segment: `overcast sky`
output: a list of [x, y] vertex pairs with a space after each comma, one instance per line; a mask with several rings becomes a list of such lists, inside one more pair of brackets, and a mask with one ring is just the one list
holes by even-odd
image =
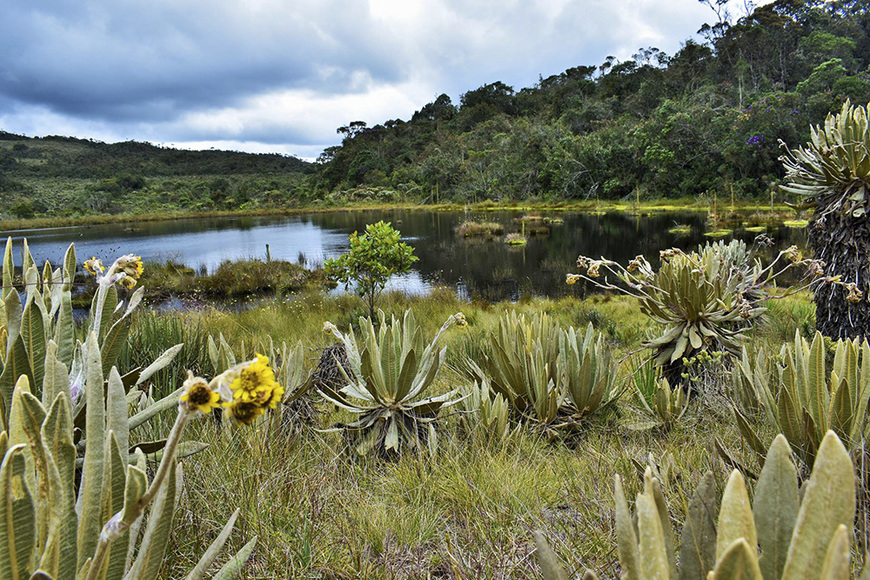
[[169, 146], [287, 153], [310, 159], [341, 140], [334, 129], [356, 119], [372, 125], [396, 118], [406, 119], [443, 92], [457, 104], [461, 93], [498, 80], [519, 90], [576, 65], [598, 65], [610, 54], [624, 61], [642, 47], [654, 46], [671, 55], [706, 22], [715, 22], [713, 11], [692, 0], [79, 0], [4, 0], [0, 22], [0, 129], [29, 136], [66, 135], [111, 142], [127, 140], [148, 141]]

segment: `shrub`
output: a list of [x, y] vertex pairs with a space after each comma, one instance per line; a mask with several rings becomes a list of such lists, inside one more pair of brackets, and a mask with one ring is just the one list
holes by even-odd
[[380, 221], [366, 226], [366, 234], [360, 235], [355, 231], [350, 237], [350, 251], [338, 258], [325, 260], [324, 265], [326, 275], [348, 286], [351, 282], [355, 284], [355, 290], [368, 306], [370, 319], [375, 319], [375, 306], [377, 299], [389, 279], [394, 275], [410, 271], [411, 266], [418, 258], [413, 255], [413, 248], [400, 241], [400, 233], [391, 227], [389, 222]]

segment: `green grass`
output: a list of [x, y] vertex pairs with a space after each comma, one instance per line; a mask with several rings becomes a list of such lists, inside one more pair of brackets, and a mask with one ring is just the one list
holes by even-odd
[[[624, 477], [628, 498], [641, 490], [641, 468], [651, 456], [655, 462], [674, 461], [664, 488], [671, 506], [683, 505], [705, 471], [713, 470], [721, 484], [730, 470], [711, 449], [718, 439], [740, 460], [757, 469], [752, 455], [744, 450], [728, 409], [699, 400], [692, 403], [688, 415], [669, 432], [630, 430], [639, 413], [633, 392], [627, 389], [614, 413], [590, 423], [583, 432], [551, 443], [537, 430], [522, 427], [503, 445], [461, 430], [455, 409], [447, 409], [439, 428], [439, 451], [433, 456], [404, 455], [394, 462], [354, 458], [341, 434], [309, 429], [293, 436], [266, 432], [265, 427], [217, 429], [208, 417], [193, 423], [185, 438], [208, 442], [209, 449], [184, 461], [185, 480], [172, 545], [161, 577], [183, 577], [237, 506], [242, 512], [223, 559], [254, 536], [260, 539], [244, 574], [246, 578], [532, 578], [539, 574], [533, 555], [532, 530], [542, 529], [572, 575], [588, 567], [609, 578], [618, 574], [612, 496], [613, 474]], [[345, 329], [364, 311], [361, 301], [353, 295], [329, 296], [310, 292], [273, 301], [236, 314], [212, 309], [171, 315], [143, 315], [136, 323], [132, 341], [135, 351], [159, 352], [181, 339], [194, 343], [181, 367], [201, 356], [205, 334], [223, 333], [244, 357], [269, 339], [294, 343], [300, 339], [309, 350], [305, 368], [314, 368], [320, 350], [333, 341], [321, 331], [326, 319]], [[388, 314], [400, 314], [409, 306], [429, 337], [451, 313], [462, 310], [470, 325], [447, 331], [448, 363], [439, 375], [433, 390], [441, 393], [465, 382], [457, 366], [464, 356], [479, 354], [480, 343], [506, 309], [523, 313], [546, 312], [562, 324], [583, 328], [590, 320], [616, 348], [621, 362], [618, 382], [628, 382], [632, 353], [651, 326], [632, 299], [600, 295], [588, 299], [535, 300], [514, 304], [469, 304], [460, 302], [448, 288], [423, 298], [386, 293], [381, 304]], [[788, 339], [812, 317], [807, 295], [798, 295], [770, 304], [777, 322], [764, 324], [750, 335], [750, 345], [773, 345]], [[321, 403], [321, 430], [349, 416]], [[169, 426], [157, 421], [151, 434]]]

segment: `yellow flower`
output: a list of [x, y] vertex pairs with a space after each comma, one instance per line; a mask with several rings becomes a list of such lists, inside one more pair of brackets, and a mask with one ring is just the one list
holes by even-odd
[[466, 327], [468, 324], [467, 320], [463, 312], [459, 312], [453, 315], [454, 321], [457, 327], [462, 328]]
[[183, 384], [185, 390], [180, 397], [180, 401], [191, 411], [198, 411], [204, 414], [210, 413], [211, 409], [219, 407], [220, 395], [211, 389], [206, 381], [199, 377], [195, 377], [191, 371], [188, 371], [188, 377]]
[[581, 276], [576, 274], [572, 274], [568, 273], [570, 274], [566, 274], [566, 284], [570, 285], [574, 285], [580, 278], [581, 280]]
[[96, 276], [103, 273], [104, 269], [101, 260], [95, 257], [91, 257], [90, 259], [84, 262], [83, 266], [86, 271], [90, 274]]
[[284, 388], [276, 382], [273, 371], [266, 356], [256, 353], [256, 358], [243, 365], [229, 385], [232, 395], [232, 403], [253, 403], [261, 407], [275, 408], [284, 392]]

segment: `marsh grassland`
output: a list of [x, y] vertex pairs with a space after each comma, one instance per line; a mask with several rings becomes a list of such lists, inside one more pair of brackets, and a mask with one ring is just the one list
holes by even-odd
[[[384, 296], [383, 310], [398, 317], [409, 308], [429, 338], [447, 317], [461, 309], [469, 325], [445, 332], [446, 363], [434, 382], [431, 394], [444, 393], [470, 382], [462, 367], [465, 357], [479, 356], [488, 335], [507, 311], [528, 316], [546, 314], [561, 325], [585, 328], [590, 321], [613, 349], [617, 367], [615, 404], [554, 438], [534, 422], [512, 423], [509, 434], [499, 440], [467, 425], [462, 403], [442, 410], [437, 427], [438, 449], [386, 458], [357, 455], [341, 432], [329, 432], [329, 427], [349, 420], [348, 413], [314, 396], [317, 415], [289, 430], [271, 430], [263, 423], [252, 429], [230, 429], [204, 417], [191, 427], [190, 438], [208, 443], [208, 449], [184, 460], [185, 481], [172, 542], [161, 577], [181, 577], [194, 563], [237, 505], [242, 513], [230, 542], [233, 552], [257, 535], [258, 545], [245, 570], [245, 578], [527, 578], [539, 575], [531, 532], [541, 528], [569, 571], [580, 573], [587, 567], [608, 578], [620, 574], [614, 528], [613, 475], [622, 476], [629, 498], [641, 489], [643, 467], [652, 461], [662, 473], [664, 489], [672, 506], [684, 506], [705, 471], [712, 470], [720, 487], [730, 469], [715, 450], [716, 440], [751, 469], [759, 469], [755, 457], [743, 444], [727, 400], [713, 396], [693, 398], [685, 415], [669, 429], [651, 428], [633, 387], [632, 368], [644, 353], [636, 351], [652, 325], [633, 299], [602, 294], [588, 299], [533, 299], [513, 304], [462, 303], [447, 289], [424, 297]], [[198, 372], [209, 375], [206, 335], [222, 335], [235, 351], [249, 356], [271, 341], [304, 344], [306, 372], [315, 368], [322, 349], [336, 340], [320, 332], [327, 319], [345, 331], [362, 312], [360, 300], [350, 295], [327, 297], [312, 292], [235, 314], [213, 310], [167, 314], [140, 313], [121, 361], [133, 366], [181, 340], [186, 344], [178, 360], [154, 381], [155, 396], [174, 389], [184, 367], [199, 364]], [[772, 302], [770, 314], [748, 335], [748, 347], [779, 344], [812, 327], [812, 311], [806, 294]], [[155, 436], [169, 427], [159, 422], [152, 424]], [[761, 438], [772, 435], [759, 423]]]

